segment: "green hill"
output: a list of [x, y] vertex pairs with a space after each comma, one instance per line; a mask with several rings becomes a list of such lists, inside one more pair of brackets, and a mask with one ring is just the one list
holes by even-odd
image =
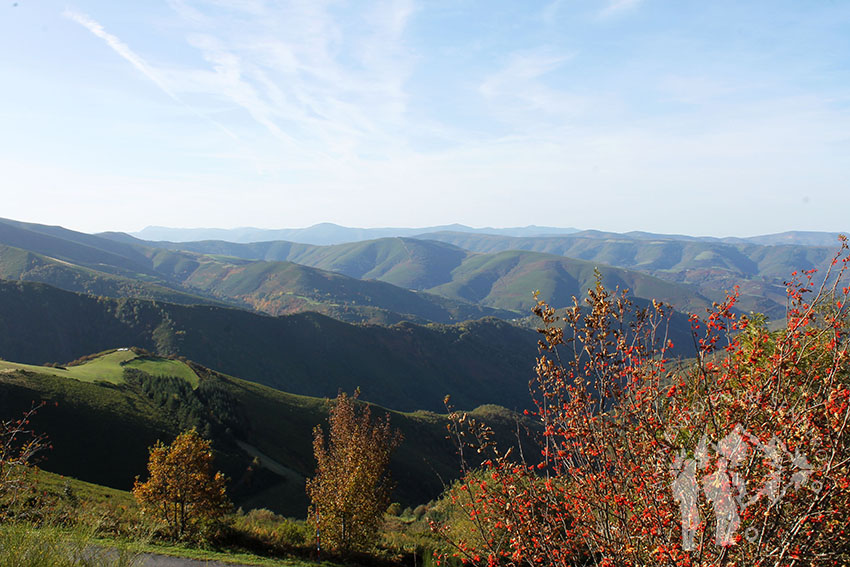
[[311, 311], [325, 314], [341, 320], [390, 324], [406, 320], [421, 322], [452, 322], [491, 316], [506, 318], [517, 317], [516, 313], [476, 305], [456, 299], [436, 297], [426, 293], [419, 293], [383, 282], [362, 280], [289, 262], [250, 261], [218, 258], [209, 261], [205, 258], [181, 283], [188, 288], [200, 290], [215, 297], [235, 301], [271, 315], [278, 315]]
[[[24, 367], [11, 363], [0, 364], [0, 414], [15, 415], [30, 407], [33, 401], [45, 401], [31, 425], [48, 436], [53, 447], [41, 464], [45, 470], [114, 488], [129, 490], [136, 475], [144, 475], [148, 447], [158, 439], [169, 442], [180, 430], [194, 425], [213, 440], [218, 466], [230, 477], [230, 492], [236, 504], [246, 508], [263, 507], [299, 517], [307, 511], [303, 479], [313, 473], [312, 427], [325, 422], [328, 408], [326, 400], [289, 394], [224, 375], [191, 363], [148, 356], [132, 350], [109, 351], [67, 369]], [[445, 436], [446, 416], [422, 411], [411, 413], [390, 412], [392, 423], [402, 431], [406, 439], [390, 464], [398, 486], [394, 499], [411, 506], [438, 497], [444, 484], [458, 475], [458, 465], [453, 448]], [[477, 410], [505, 437], [513, 435], [515, 417], [504, 410], [487, 407]]]
[[[643, 300], [660, 299], [683, 311], [699, 311], [710, 303], [687, 278], [677, 282], [656, 279], [652, 274], [670, 271], [674, 252], [668, 242], [665, 249], [644, 250], [648, 243], [632, 241], [629, 249], [602, 239], [584, 238], [598, 248], [590, 261], [581, 261], [588, 251], [575, 249], [577, 259], [530, 250], [475, 253], [447, 243], [408, 238], [389, 238], [330, 246], [314, 246], [284, 242], [241, 244], [213, 241], [181, 244], [145, 243], [122, 234], [85, 235], [64, 229], [0, 220], [0, 244], [7, 244], [0, 252], [0, 277], [40, 281], [69, 290], [114, 297], [141, 297], [185, 304], [217, 302], [277, 315], [314, 311], [345, 321], [391, 324], [403, 321], [447, 323], [491, 316], [507, 319], [526, 317], [534, 302], [532, 292], [536, 290], [555, 307], [568, 306], [573, 295], [580, 297], [593, 285], [593, 269], [599, 266], [609, 286], [626, 287]], [[751, 269], [745, 256], [721, 256], [708, 247], [716, 245], [693, 241], [690, 245], [703, 247], [688, 260], [700, 269]], [[464, 234], [464, 245], [477, 238], [482, 242], [501, 242], [504, 247], [514, 242], [562, 242], [556, 238], [526, 239]], [[626, 270], [605, 265], [628, 265], [630, 256], [642, 271]]]
[[141, 356], [129, 348], [122, 347], [75, 364], [69, 363], [67, 367], [55, 366], [46, 367], [0, 360], [0, 372], [18, 370], [86, 382], [106, 382], [116, 384], [125, 382], [124, 369], [135, 369], [155, 376], [164, 375], [177, 377], [194, 386], [198, 384], [197, 375], [183, 362], [155, 357]]
[[468, 251], [450, 245], [424, 240], [397, 237], [327, 246], [318, 246], [282, 241], [262, 242], [243, 244], [221, 241], [207, 241], [178, 243], [145, 243], [177, 250], [185, 250], [202, 254], [223, 255], [246, 260], [287, 261], [339, 273], [359, 279], [376, 279], [405, 288], [422, 290], [451, 281], [451, 272], [470, 255]]
[[46, 256], [72, 264], [95, 269], [102, 272], [131, 277], [145, 276], [156, 277], [155, 272], [150, 268], [149, 263], [138, 249], [128, 244], [70, 230], [59, 227], [20, 222], [8, 219], [0, 219], [0, 243]]
[[590, 262], [540, 253], [520, 251], [507, 251], [493, 254], [472, 255], [452, 273], [453, 281], [430, 290], [448, 297], [456, 297], [488, 306], [527, 312], [535, 303], [529, 290], [539, 290], [541, 297], [555, 307], [570, 306], [573, 296], [581, 297], [594, 286], [596, 269], [601, 275], [607, 288], [618, 286], [622, 289], [628, 288], [634, 296], [647, 300], [654, 298], [671, 304], [683, 312], [702, 310], [709, 302], [689, 287], [667, 282], [636, 271], [628, 271]]

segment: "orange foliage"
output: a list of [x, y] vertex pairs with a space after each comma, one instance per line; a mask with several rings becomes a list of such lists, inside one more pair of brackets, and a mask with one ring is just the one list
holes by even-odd
[[742, 317], [735, 313], [736, 292], [710, 310], [706, 319], [691, 317], [698, 357], [692, 364], [667, 360], [670, 345], [665, 332], [669, 310], [657, 303], [637, 310], [623, 293], [610, 293], [599, 281], [583, 307], [578, 301], [561, 316], [541, 300], [534, 311], [541, 320], [543, 338], [532, 388], [536, 418], [543, 427], [541, 464], [532, 466], [489, 445], [487, 428], [468, 428], [469, 420], [456, 413], [452, 431], [464, 444], [472, 437], [493, 453], [481, 471], [470, 471], [450, 495], [475, 533], [468, 535], [444, 523], [431, 526], [454, 547], [454, 555], [472, 565], [552, 565], [685, 566], [746, 565], [750, 566], [837, 565], [850, 563], [850, 364], [847, 313], [848, 288], [840, 283], [850, 262], [846, 240], [842, 239], [842, 248], [819, 286], [809, 271], [788, 282], [788, 314], [782, 330], [770, 331], [760, 316]]
[[368, 550], [377, 538], [393, 485], [388, 472], [390, 456], [402, 439], [400, 432], [390, 427], [389, 416], [372, 423], [370, 406], [356, 402], [357, 393], [352, 397], [340, 392], [329, 412], [329, 438], [327, 442], [321, 427], [317, 426], [314, 431], [314, 452], [317, 463], [316, 475], [307, 481], [307, 492], [312, 502], [308, 517], [315, 527], [320, 547], [346, 552], [354, 550]]
[[132, 492], [143, 508], [143, 512], [165, 523], [170, 537], [178, 540], [196, 535], [203, 524], [219, 518], [232, 507], [226, 495], [225, 478], [220, 472], [211, 473], [213, 460], [210, 441], [203, 439], [194, 428], [179, 435], [170, 446], [159, 442], [150, 449], [148, 466], [149, 478], [145, 483], [137, 478]]

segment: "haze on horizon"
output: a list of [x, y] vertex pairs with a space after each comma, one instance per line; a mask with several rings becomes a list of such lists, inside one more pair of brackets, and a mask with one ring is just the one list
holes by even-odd
[[664, 2], [653, 0], [589, 0], [512, 3], [393, 0], [367, 2], [228, 0], [120, 3], [97, 0], [20, 0], [0, 5], [0, 166], [3, 172], [1, 216], [85, 231], [137, 231], [146, 226], [297, 228], [327, 221], [351, 227], [420, 227], [457, 223], [478, 227], [547, 226], [714, 236], [746, 236], [796, 230], [847, 231], [846, 196], [850, 170], [850, 2]]

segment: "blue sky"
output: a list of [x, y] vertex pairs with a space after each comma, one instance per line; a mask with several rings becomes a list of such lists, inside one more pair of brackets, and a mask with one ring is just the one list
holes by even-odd
[[0, 144], [2, 217], [64, 226], [84, 231], [137, 230], [148, 225], [191, 227], [300, 227], [326, 221], [352, 226], [424, 226], [457, 222], [475, 226], [543, 225], [740, 237], [789, 230], [850, 230], [847, 201], [850, 172], [850, 2], [582, 0], [504, 2], [455, 0], [358, 2], [230, 0], [108, 1], [3, 0], [0, 10]]

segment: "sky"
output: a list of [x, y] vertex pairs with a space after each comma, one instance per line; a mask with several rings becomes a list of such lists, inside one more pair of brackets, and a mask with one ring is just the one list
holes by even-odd
[[427, 226], [453, 223], [501, 227], [535, 225], [717, 236], [746, 236], [794, 230], [850, 231], [850, 1], [558, 0], [551, 1], [389, 0], [374, 1], [146, 0], [142, 2], [79, 0], [0, 0], [0, 217], [61, 226], [86, 232], [139, 230], [146, 226], [295, 228], [326, 221], [354, 227]]

